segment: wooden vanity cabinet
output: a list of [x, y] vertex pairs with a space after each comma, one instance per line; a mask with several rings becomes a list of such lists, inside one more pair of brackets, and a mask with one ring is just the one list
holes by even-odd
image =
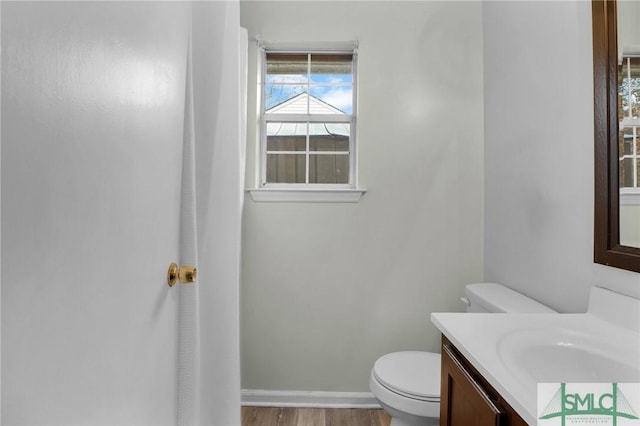
[[440, 415], [440, 426], [527, 426], [527, 424], [499, 394], [477, 371], [446, 337], [442, 336], [441, 400]]

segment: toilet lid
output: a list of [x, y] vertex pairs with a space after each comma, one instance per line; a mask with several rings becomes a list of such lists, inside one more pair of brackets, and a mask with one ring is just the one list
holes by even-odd
[[440, 397], [440, 374], [441, 368], [440, 354], [415, 351], [406, 351], [387, 354], [378, 359], [374, 365], [373, 371], [376, 379], [391, 391], [416, 399], [431, 401], [438, 401]]

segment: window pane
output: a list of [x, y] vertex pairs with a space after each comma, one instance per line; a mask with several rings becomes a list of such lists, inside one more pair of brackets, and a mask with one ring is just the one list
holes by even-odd
[[331, 111], [326, 109], [325, 107], [326, 113], [341, 113], [352, 114], [353, 92], [352, 86], [327, 86], [317, 85], [310, 88], [311, 95], [321, 100], [326, 106], [332, 107], [336, 110]]
[[306, 95], [307, 89], [307, 85], [288, 85], [266, 84], [264, 96], [265, 104], [265, 112], [270, 113], [294, 113], [307, 114], [307, 99]]
[[330, 184], [349, 184], [349, 155], [344, 155], [338, 154], [334, 155], [326, 154], [311, 154], [309, 161], [309, 183]]
[[640, 116], [640, 57], [623, 57], [619, 70], [618, 80], [619, 84], [618, 111], [621, 128], [618, 141], [619, 145], [619, 187], [636, 188], [640, 187], [640, 127], [637, 120]]
[[623, 158], [620, 162], [620, 188], [629, 188], [633, 187], [633, 162], [631, 158]]
[[267, 136], [267, 151], [306, 151], [306, 137], [290, 136]]
[[266, 183], [305, 183], [306, 161], [306, 156], [303, 154], [268, 154], [267, 156]]
[[631, 58], [624, 57], [621, 64], [618, 69], [618, 79], [619, 85], [618, 89], [621, 102], [618, 103], [619, 109], [618, 113], [621, 120], [624, 117], [640, 117], [640, 58], [635, 57]]
[[620, 130], [619, 137], [619, 153], [620, 157], [627, 155], [631, 155], [633, 152], [633, 127], [626, 127]]
[[310, 131], [309, 144], [309, 151], [332, 151], [349, 152], [349, 147], [350, 125], [347, 123], [310, 123], [309, 127]]
[[352, 54], [312, 54], [310, 69], [312, 82], [329, 83], [352, 83], [353, 79], [352, 74]]
[[308, 72], [308, 54], [290, 54], [268, 53], [266, 57], [266, 66], [265, 83], [306, 83]]
[[622, 129], [619, 134], [619, 184], [621, 188], [629, 188], [638, 187], [640, 181], [639, 177], [640, 163], [640, 127], [630, 126]]
[[[293, 98], [307, 91], [308, 75], [308, 54], [287, 54], [269, 53], [266, 57], [265, 90], [264, 96], [265, 102], [265, 111], [278, 106]], [[306, 109], [300, 112], [301, 113], [306, 113]]]
[[269, 122], [267, 125], [267, 151], [302, 151], [306, 150], [306, 138], [308, 130], [308, 124], [306, 123]]

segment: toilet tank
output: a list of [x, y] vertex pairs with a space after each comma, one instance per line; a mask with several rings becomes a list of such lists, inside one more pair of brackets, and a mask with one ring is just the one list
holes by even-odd
[[515, 313], [555, 313], [555, 311], [532, 299], [502, 285], [495, 283], [476, 283], [465, 286], [465, 295], [462, 299], [467, 305], [467, 312]]

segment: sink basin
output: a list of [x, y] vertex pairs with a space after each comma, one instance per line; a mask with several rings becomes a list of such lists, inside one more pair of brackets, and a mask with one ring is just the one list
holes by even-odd
[[587, 313], [548, 314], [540, 313], [525, 314], [471, 313], [432, 313], [432, 321], [489, 383], [522, 418], [529, 425], [538, 424], [539, 409], [537, 405], [538, 383], [640, 383], [640, 299], [598, 287], [592, 287]]
[[610, 336], [605, 338], [575, 330], [558, 328], [560, 329], [524, 329], [504, 334], [497, 340], [497, 352], [505, 367], [521, 379], [532, 383], [557, 382], [640, 382], [639, 354], [638, 349], [639, 345], [637, 334], [625, 335], [623, 339]]

